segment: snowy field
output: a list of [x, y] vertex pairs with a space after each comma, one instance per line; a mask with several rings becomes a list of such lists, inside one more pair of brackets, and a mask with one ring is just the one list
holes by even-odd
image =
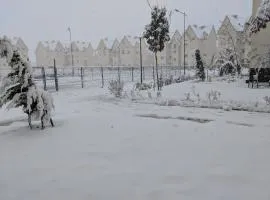
[[[242, 199], [249, 200], [270, 198], [270, 130], [270, 114], [259, 112], [225, 111], [228, 109], [208, 109], [196, 107], [171, 106], [165, 104], [161, 106], [160, 102], [168, 101], [175, 102], [197, 102], [195, 94], [199, 93], [202, 101], [207, 101], [207, 93], [212, 90], [220, 92], [219, 103], [230, 102], [236, 102], [270, 109], [263, 98], [270, 95], [270, 88], [248, 89], [242, 80], [234, 82], [218, 81], [204, 83], [188, 82], [166, 86], [162, 92], [162, 97], [156, 99], [153, 91], [151, 99], [147, 93], [135, 94], [131, 95], [128, 86], [125, 98], [119, 100], [111, 96], [106, 89], [96, 88], [65, 90], [53, 94], [55, 101], [54, 119], [56, 124], [55, 128], [48, 128], [42, 131], [37, 128], [31, 131], [27, 126], [26, 116], [16, 109], [10, 111], [0, 110], [0, 199], [7, 200], [73, 200], [106, 199], [115, 200], [125, 199], [132, 200], [177, 200], [181, 199], [190, 200]], [[187, 93], [191, 95], [187, 101]], [[39, 125], [39, 121], [34, 124]]]

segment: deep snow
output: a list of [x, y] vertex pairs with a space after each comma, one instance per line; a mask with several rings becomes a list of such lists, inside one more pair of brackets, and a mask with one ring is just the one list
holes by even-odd
[[[249, 200], [270, 198], [270, 162], [269, 158], [270, 146], [269, 123], [270, 115], [265, 113], [247, 112], [240, 112], [209, 109], [160, 106], [154, 104], [133, 102], [129, 98], [118, 100], [114, 98], [104, 89], [92, 88], [79, 90], [63, 91], [53, 94], [55, 101], [56, 110], [53, 116], [57, 127], [42, 131], [38, 129], [29, 130], [23, 114], [18, 110], [12, 110], [8, 112], [0, 109], [0, 199], [7, 200], [47, 200], [116, 199], [138, 199], [142, 200], [155, 199], [190, 199], [194, 200], [201, 199], [242, 199]], [[203, 94], [211, 89], [219, 89], [224, 99], [247, 101], [259, 100], [264, 96], [270, 96], [268, 89], [247, 89], [237, 83], [213, 82], [204, 84], [188, 82], [166, 87], [162, 93], [163, 98], [178, 99], [184, 98], [186, 92], [193, 86]], [[195, 119], [206, 119], [210, 122], [200, 123]]]

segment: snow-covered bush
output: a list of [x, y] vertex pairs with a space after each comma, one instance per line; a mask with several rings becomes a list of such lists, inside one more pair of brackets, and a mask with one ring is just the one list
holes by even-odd
[[[136, 100], [140, 100], [145, 99], [141, 93], [141, 91], [140, 90], [136, 90], [132, 89], [130, 92], [131, 98], [132, 101]], [[148, 91], [148, 96], [150, 94], [151, 96], [151, 92], [149, 91]]]
[[[27, 59], [21, 56], [20, 52], [16, 51], [9, 40], [5, 38], [1, 39], [0, 37], [0, 57], [5, 58], [11, 70], [3, 80], [0, 89], [0, 107], [6, 104], [8, 104], [7, 108], [22, 107], [24, 112], [29, 115], [27, 117], [36, 116], [41, 119], [42, 125], [42, 129], [44, 124], [51, 120], [51, 124], [53, 125], [51, 118], [51, 113], [53, 106], [53, 102], [52, 98], [48, 93], [43, 90], [38, 88], [34, 82], [32, 75], [32, 69]], [[31, 128], [31, 123], [29, 120], [29, 124]]]
[[136, 83], [135, 88], [137, 90], [148, 90], [152, 88], [152, 84], [144, 83]]
[[192, 80], [192, 77], [189, 75], [182, 75], [177, 78], [173, 80], [175, 81], [172, 82], [179, 83], [186, 81]]
[[215, 90], [211, 90], [210, 92], [207, 92], [207, 98], [211, 105], [213, 102], [216, 102], [220, 100], [221, 94], [220, 92]]
[[200, 102], [201, 98], [200, 100], [200, 94], [198, 93], [196, 93], [196, 89], [195, 86], [192, 86], [191, 90], [192, 91], [184, 94], [185, 96], [185, 101], [196, 102]]
[[188, 92], [184, 94], [185, 96], [185, 100], [187, 101], [191, 101], [191, 96], [190, 92]]
[[162, 95], [161, 91], [158, 91], [157, 94], [157, 98], [161, 98], [162, 96]]
[[148, 92], [148, 98], [151, 99], [152, 99], [152, 94], [149, 90]]
[[270, 105], [270, 96], [265, 96], [264, 99], [267, 105]]
[[165, 79], [164, 82], [164, 84], [165, 86], [170, 85], [174, 82], [173, 76], [171, 75], [170, 77]]
[[236, 68], [232, 62], [230, 61], [225, 61], [227, 62], [223, 63], [220, 69], [220, 73], [219, 74], [220, 76], [229, 75], [235, 75], [236, 73]]
[[111, 94], [112, 94], [116, 97], [118, 98], [122, 97], [123, 90], [124, 86], [124, 83], [123, 82], [119, 82], [119, 80], [112, 80], [109, 82], [109, 86], [108, 88]]

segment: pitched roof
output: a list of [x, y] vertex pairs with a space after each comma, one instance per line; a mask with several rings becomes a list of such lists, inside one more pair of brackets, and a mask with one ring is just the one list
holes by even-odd
[[199, 39], [204, 39], [208, 36], [212, 29], [212, 27], [211, 26], [207, 26], [203, 25], [201, 26], [193, 25], [192, 27], [194, 31], [194, 32]]
[[243, 31], [244, 27], [244, 23], [245, 24], [247, 20], [244, 18], [240, 17], [237, 15], [229, 15], [228, 17], [231, 23], [237, 32], [238, 31]]
[[134, 45], [139, 44], [139, 38], [137, 37], [133, 37], [129, 35], [127, 37], [128, 41], [132, 44], [130, 45], [136, 46]]
[[181, 38], [181, 35], [179, 31], [177, 29], [173, 34], [171, 38], [172, 39], [174, 39], [180, 42]]
[[41, 44], [46, 48], [48, 48], [48, 50], [53, 50], [51, 51], [55, 50], [57, 43], [57, 41], [53, 40], [51, 41], [41, 41]]
[[118, 40], [119, 39], [115, 39], [112, 46], [112, 49], [114, 49], [120, 46], [118, 45], [120, 44]]
[[86, 49], [90, 46], [92, 45], [88, 42], [80, 41], [74, 41], [76, 42], [71, 42], [76, 45], [76, 46], [80, 51], [84, 51]]
[[112, 49], [114, 42], [114, 40], [107, 38], [105, 38], [103, 39], [104, 43], [108, 49]]
[[135, 42], [135, 40], [133, 40], [131, 36], [125, 36], [121, 39], [120, 44], [120, 46], [124, 46], [123, 45], [126, 47], [127, 46], [131, 46], [129, 45], [134, 46], [134, 44], [131, 44]]

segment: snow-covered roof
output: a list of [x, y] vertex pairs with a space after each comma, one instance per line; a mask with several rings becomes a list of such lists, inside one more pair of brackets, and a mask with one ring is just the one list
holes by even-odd
[[132, 45], [134, 46], [139, 43], [139, 38], [137, 37], [132, 36], [128, 35], [127, 38], [128, 40], [131, 44]]
[[70, 49], [71, 45], [70, 42], [64, 42], [66, 43], [62, 43], [63, 48], [66, 49]]
[[244, 25], [247, 21], [247, 19], [240, 17], [237, 15], [229, 15], [228, 17], [231, 23], [237, 32], [238, 31], [243, 31], [244, 27]]
[[44, 47], [50, 49], [48, 50], [53, 50], [51, 51], [55, 50], [57, 43], [58, 42], [60, 41], [51, 40], [53, 41], [43, 41], [41, 42]]
[[4, 36], [10, 40], [11, 44], [15, 46], [16, 47], [22, 47], [22, 44], [24, 48], [28, 49], [28, 48], [24, 42], [20, 37], [10, 37]]
[[174, 39], [180, 41], [181, 39], [181, 35], [179, 31], [177, 30], [176, 30], [171, 37], [171, 39]]
[[118, 47], [120, 43], [119, 43], [118, 39], [115, 39], [112, 46], [112, 49], [114, 49]]
[[211, 26], [207, 26], [203, 25], [202, 26], [194, 25], [192, 27], [194, 31], [194, 32], [199, 39], [203, 39], [208, 36], [212, 29], [212, 28]]
[[112, 49], [114, 42], [114, 40], [108, 38], [104, 38], [103, 40], [105, 44], [108, 49]]
[[90, 43], [91, 42], [79, 41], [75, 41], [71, 43], [75, 45], [76, 45], [76, 47], [80, 50], [78, 51], [83, 51], [89, 47]]
[[[57, 45], [60, 45], [66, 50], [70, 49], [71, 45], [70, 46], [70, 42], [67, 42], [63, 43], [59, 41], [51, 40], [53, 41], [41, 41], [40, 43], [46, 48], [51, 51], [55, 51], [57, 47]], [[78, 41], [74, 41], [72, 42], [73, 48], [78, 48], [79, 51], [82, 51], [86, 49], [91, 45], [90, 42]]]

